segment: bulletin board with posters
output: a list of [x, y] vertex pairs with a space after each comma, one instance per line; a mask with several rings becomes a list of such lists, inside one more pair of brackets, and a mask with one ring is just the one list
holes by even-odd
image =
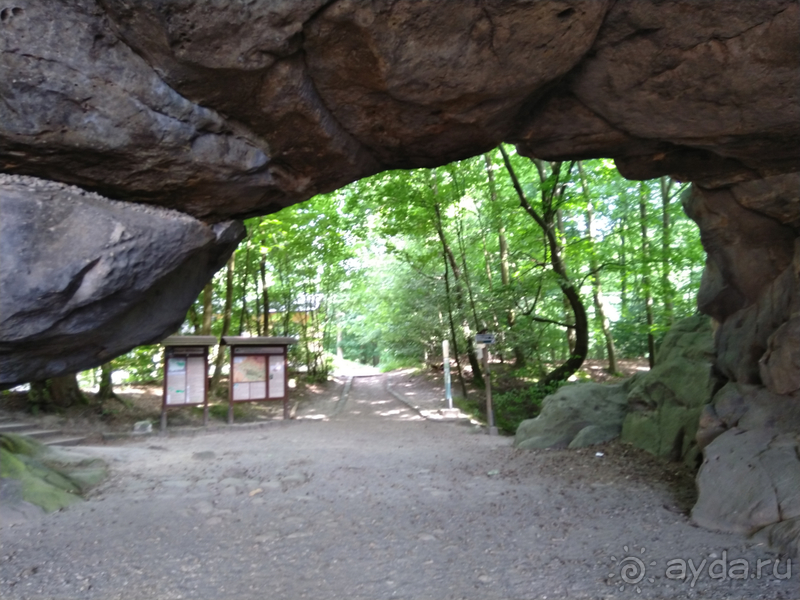
[[[283, 337], [243, 337], [227, 336], [223, 338], [223, 343], [229, 346], [231, 355], [229, 400], [231, 404], [237, 402], [268, 401], [282, 401], [284, 405], [284, 418], [288, 418], [287, 347], [297, 341], [293, 338]], [[232, 410], [229, 410], [229, 421], [232, 421]]]
[[171, 336], [162, 341], [164, 348], [164, 381], [162, 405], [162, 429], [166, 428], [166, 409], [187, 406], [204, 406], [204, 424], [207, 423], [208, 393], [208, 359], [209, 347], [218, 343], [214, 336]]

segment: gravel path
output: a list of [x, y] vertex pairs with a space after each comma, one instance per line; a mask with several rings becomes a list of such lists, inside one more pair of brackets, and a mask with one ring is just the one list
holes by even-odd
[[[110, 461], [113, 474], [85, 503], [39, 520], [0, 529], [0, 594], [1, 598], [250, 599], [345, 598], [349, 600], [392, 598], [800, 598], [796, 564], [790, 580], [776, 579], [772, 569], [776, 556], [735, 536], [711, 533], [691, 526], [686, 517], [686, 479], [672, 468], [615, 443], [585, 451], [516, 452], [507, 438], [478, 434], [474, 427], [428, 421], [386, 392], [383, 376], [355, 378], [346, 402], [327, 396], [300, 409], [297, 420], [245, 431], [150, 439], [121, 446], [88, 449]], [[666, 578], [668, 560], [693, 560], [696, 580], [687, 566], [688, 581]], [[642, 561], [647, 573], [637, 584], [624, 583], [621, 576], [636, 580], [634, 558]], [[418, 404], [427, 400], [408, 385], [396, 388]], [[732, 567], [737, 558], [748, 562], [747, 580], [729, 578], [744, 573]], [[707, 568], [724, 554], [725, 570]], [[763, 561], [761, 577], [753, 576], [759, 559]], [[786, 560], [780, 563], [778, 575], [786, 573]]]

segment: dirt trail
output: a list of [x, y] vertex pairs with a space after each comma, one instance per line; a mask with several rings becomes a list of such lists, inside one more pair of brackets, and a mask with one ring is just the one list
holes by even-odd
[[[584, 451], [519, 452], [513, 449], [508, 438], [484, 436], [465, 426], [427, 421], [385, 391], [383, 377], [355, 378], [346, 403], [332, 396], [300, 408], [297, 421], [273, 424], [254, 430], [164, 438], [90, 450], [109, 459], [114, 474], [84, 504], [45, 518], [0, 530], [0, 598], [15, 598], [287, 598], [481, 598], [798, 598], [796, 564], [790, 581], [774, 578], [771, 564], [762, 568], [761, 578], [712, 580], [707, 567], [725, 554], [726, 570], [734, 559], [745, 558], [754, 573], [757, 559], [774, 561], [775, 556], [737, 536], [716, 534], [692, 527], [685, 516], [685, 482], [671, 477], [669, 468], [616, 444]], [[667, 560], [692, 559], [698, 574], [694, 583], [665, 577]], [[626, 584], [620, 577], [639, 558], [647, 571], [638, 584]]]

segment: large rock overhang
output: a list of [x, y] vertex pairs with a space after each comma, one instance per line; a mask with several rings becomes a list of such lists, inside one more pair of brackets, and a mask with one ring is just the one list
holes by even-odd
[[[800, 170], [800, 16], [797, 2], [597, 0], [488, 1], [446, 10], [435, 0], [380, 2], [292, 0], [248, 4], [149, 0], [15, 0], [0, 9], [0, 172], [15, 176], [0, 179], [0, 199], [3, 203], [0, 326], [0, 386], [95, 366], [140, 343], [151, 342], [174, 329], [199, 289], [230, 253], [243, 232], [227, 220], [269, 213], [385, 169], [434, 166], [483, 152], [504, 141], [516, 144], [521, 153], [545, 159], [614, 158], [623, 174], [634, 179], [668, 174], [710, 189]], [[60, 227], [57, 240], [43, 224], [54, 213], [107, 215], [93, 245], [85, 243], [85, 227]], [[126, 263], [111, 259], [119, 225], [140, 237], [126, 246], [140, 268], [119, 276]], [[60, 277], [46, 276], [61, 248], [70, 248], [72, 259]], [[148, 215], [164, 226], [142, 224], [141, 204], [173, 211]], [[83, 189], [117, 202], [87, 197]]]

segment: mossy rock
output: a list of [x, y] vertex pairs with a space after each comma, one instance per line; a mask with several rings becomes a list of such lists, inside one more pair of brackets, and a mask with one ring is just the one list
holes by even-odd
[[710, 320], [706, 317], [698, 316], [679, 321], [667, 334], [659, 351], [657, 363], [653, 369], [639, 377], [631, 387], [628, 397], [628, 412], [622, 425], [621, 440], [653, 454], [677, 461], [682, 460], [691, 465], [696, 464], [699, 451], [695, 440], [700, 416], [704, 406], [710, 402], [717, 384], [713, 369], [713, 338]]
[[107, 468], [102, 460], [44, 446], [32, 438], [11, 434], [1, 434], [0, 439], [0, 477], [21, 481], [23, 501], [39, 506], [49, 513], [82, 501], [80, 495], [107, 477]]

